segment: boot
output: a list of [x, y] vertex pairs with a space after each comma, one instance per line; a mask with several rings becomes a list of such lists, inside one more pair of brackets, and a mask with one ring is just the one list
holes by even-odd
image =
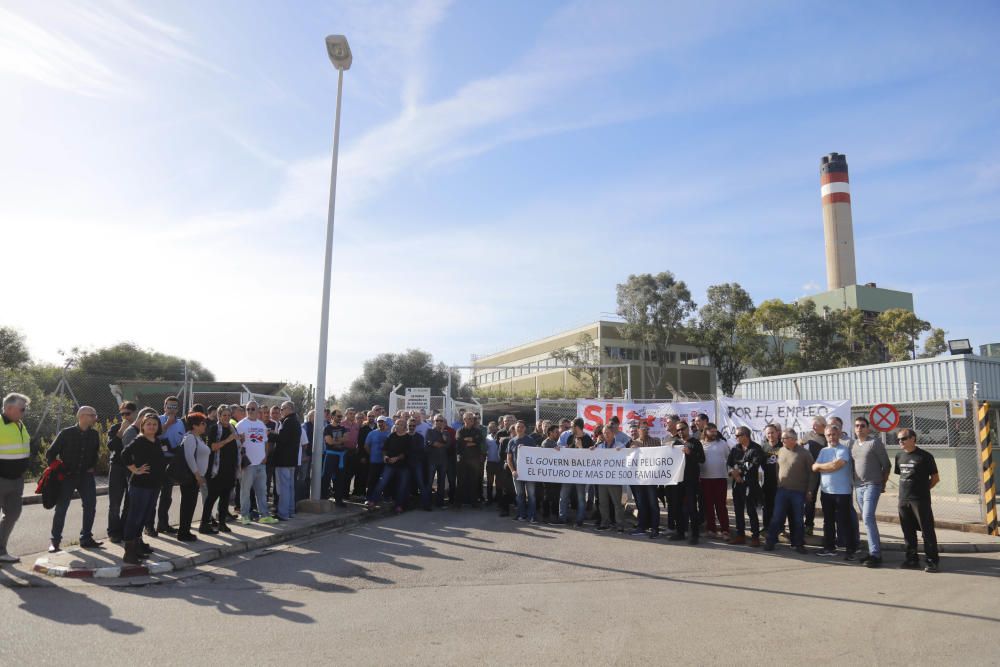
[[140, 538], [136, 540], [137, 544], [137, 553], [140, 558], [146, 558], [152, 555], [153, 551], [152, 547], [151, 547]]
[[745, 534], [741, 533], [737, 533], [732, 535], [727, 539], [727, 543], [733, 545], [743, 545], [746, 543]]
[[124, 552], [123, 562], [130, 565], [136, 565], [140, 564], [140, 559], [137, 552], [138, 542], [137, 540], [127, 540], [124, 543], [125, 554]]

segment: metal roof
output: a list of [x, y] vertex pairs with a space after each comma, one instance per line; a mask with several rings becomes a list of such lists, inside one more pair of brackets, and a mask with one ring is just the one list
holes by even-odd
[[746, 379], [737, 387], [736, 397], [765, 400], [839, 400], [850, 399], [854, 405], [872, 405], [883, 402], [898, 403], [911, 403], [965, 399], [973, 399], [973, 387], [979, 400], [1000, 400], [1000, 360], [968, 354], [804, 373]]

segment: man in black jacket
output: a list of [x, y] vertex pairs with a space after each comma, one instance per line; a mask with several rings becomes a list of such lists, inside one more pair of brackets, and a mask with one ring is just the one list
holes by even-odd
[[745, 426], [740, 426], [736, 430], [737, 445], [731, 449], [727, 461], [727, 465], [732, 483], [732, 493], [736, 523], [736, 533], [727, 540], [731, 544], [745, 544], [745, 515], [749, 516], [752, 540], [751, 545], [755, 547], [760, 546], [760, 529], [757, 508], [760, 496], [759, 471], [764, 458], [763, 450], [759, 445], [751, 440], [751, 430]]
[[89, 406], [81, 406], [77, 413], [78, 423], [61, 431], [46, 452], [46, 459], [50, 465], [57, 457], [62, 461], [66, 477], [62, 484], [52, 523], [51, 542], [48, 551], [54, 553], [59, 551], [66, 513], [74, 492], [78, 491], [83, 504], [83, 523], [81, 531], [80, 546], [86, 548], [99, 548], [102, 543], [94, 540], [92, 530], [96, 512], [96, 484], [93, 472], [97, 463], [100, 441], [99, 435], [93, 427], [97, 420], [96, 410]]
[[272, 457], [275, 465], [275, 487], [277, 499], [276, 508], [277, 518], [282, 521], [291, 519], [295, 512], [295, 473], [299, 458], [303, 434], [301, 424], [296, 414], [294, 404], [290, 401], [286, 401], [280, 406], [281, 420], [276, 431], [269, 434], [268, 440], [275, 445]]
[[675, 533], [668, 538], [676, 542], [685, 539], [686, 528], [690, 527], [690, 535], [687, 539], [690, 544], [698, 544], [698, 533], [701, 522], [701, 515], [699, 508], [700, 467], [705, 461], [704, 449], [699, 439], [690, 436], [689, 426], [686, 422], [680, 421], [676, 423], [673, 446], [682, 450], [685, 460], [683, 480], [672, 486], [673, 492], [671, 499], [669, 513], [674, 515]]

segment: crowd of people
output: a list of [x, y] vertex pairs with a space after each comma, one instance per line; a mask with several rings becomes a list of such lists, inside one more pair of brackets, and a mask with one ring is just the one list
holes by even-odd
[[[926, 572], [937, 572], [939, 564], [930, 492], [939, 479], [933, 455], [917, 446], [915, 431], [904, 428], [895, 435], [900, 447], [892, 467], [885, 446], [872, 432], [865, 417], [855, 419], [853, 439], [845, 439], [840, 418], [815, 418], [807, 434], [769, 424], [759, 445], [747, 427], [737, 428], [730, 444], [703, 413], [689, 423], [675, 415], [666, 419], [667, 440], [651, 437], [647, 421], [628, 422], [626, 431], [616, 417], [588, 432], [582, 419], [539, 420], [532, 428], [511, 414], [483, 425], [478, 414], [463, 410], [452, 424], [444, 415], [402, 410], [389, 416], [380, 405], [367, 410], [324, 410], [320, 496], [343, 506], [352, 498], [375, 510], [385, 501], [396, 511], [496, 507], [500, 516], [531, 523], [561, 524], [659, 539], [663, 505], [669, 540], [697, 544], [701, 535], [722, 537], [730, 543], [772, 550], [783, 533], [798, 552], [805, 553], [804, 535], [813, 533], [817, 499], [822, 507], [823, 543], [818, 556], [860, 560], [859, 511], [866, 528], [868, 551], [859, 562], [873, 568], [883, 563], [875, 510], [892, 471], [898, 475], [898, 513], [907, 548], [903, 568], [919, 568], [917, 530], [923, 534]], [[202, 502], [197, 533], [230, 532], [229, 522], [272, 524], [294, 518], [297, 501], [309, 496], [316, 412], [310, 411], [301, 422], [291, 401], [270, 407], [251, 401], [244, 405], [196, 406], [185, 416], [177, 396], [168, 396], [161, 412], [125, 401], [109, 431], [108, 537], [125, 548], [124, 562], [136, 564], [154, 551], [142, 536], [172, 535], [182, 541], [195, 541], [194, 522], [199, 496]], [[683, 479], [670, 486], [550, 483], [521, 480], [517, 466], [519, 447], [616, 449], [671, 445], [685, 456]], [[49, 552], [59, 552], [67, 508], [77, 492], [83, 505], [82, 548], [103, 547], [92, 535], [96, 512], [95, 470], [100, 448], [95, 409], [82, 405], [75, 425], [60, 432], [45, 454], [50, 464], [58, 462], [63, 479], [55, 505]], [[4, 397], [0, 446], [0, 562], [17, 562], [6, 550], [8, 537], [19, 516], [31, 441], [22, 420], [30, 399], [18, 393]], [[175, 487], [179, 488], [180, 516], [176, 528], [168, 521]], [[626, 511], [630, 498], [636, 509], [636, 525], [631, 525]], [[731, 494], [735, 527], [730, 529], [727, 499]]]

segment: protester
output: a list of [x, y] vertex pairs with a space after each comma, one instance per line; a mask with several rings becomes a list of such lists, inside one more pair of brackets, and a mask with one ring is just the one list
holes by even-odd
[[142, 550], [141, 533], [147, 518], [153, 514], [155, 508], [157, 495], [162, 488], [166, 462], [157, 436], [162, 427], [154, 411], [137, 417], [136, 423], [138, 435], [124, 446], [121, 455], [122, 464], [130, 471], [128, 511], [126, 515], [123, 530], [125, 553], [123, 560], [127, 564], [137, 565], [141, 558], [152, 550]]
[[498, 505], [500, 517], [508, 517], [510, 513], [510, 505], [516, 501], [512, 472], [507, 463], [510, 442], [512, 438], [516, 420], [513, 415], [505, 415], [502, 419], [502, 428], [497, 432], [496, 437], [498, 444], [498, 455], [503, 464], [500, 474]]
[[764, 461], [762, 466], [763, 470], [762, 500], [763, 504], [763, 524], [765, 531], [770, 524], [773, 514], [778, 475], [777, 464], [777, 455], [782, 446], [781, 439], [781, 429], [778, 425], [771, 423], [766, 426], [764, 430], [765, 441], [763, 448]]
[[918, 528], [923, 535], [926, 572], [935, 573], [939, 571], [939, 556], [931, 500], [931, 491], [940, 481], [935, 459], [929, 452], [918, 447], [916, 433], [913, 429], [905, 428], [898, 431], [897, 438], [902, 450], [895, 455], [895, 472], [899, 477], [898, 513], [904, 538], [906, 553], [902, 567], [906, 569], [919, 569], [917, 534]]
[[785, 429], [782, 433], [783, 448], [778, 452], [778, 480], [775, 501], [775, 511], [769, 526], [764, 551], [773, 551], [778, 535], [788, 517], [790, 524], [790, 537], [792, 546], [799, 554], [807, 553], [804, 543], [803, 509], [811, 500], [811, 491], [816, 473], [812, 472], [813, 458], [804, 445], [798, 445], [797, 434], [793, 429]]
[[[169, 396], [164, 400], [163, 413], [159, 418], [161, 425], [159, 440], [164, 457], [168, 465], [186, 433], [186, 428], [179, 416], [180, 410], [180, 402], [176, 396]], [[170, 534], [177, 534], [177, 529], [169, 525], [169, 511], [172, 504], [173, 482], [167, 475], [163, 475], [161, 489], [156, 510], [156, 519], [155, 526], [151, 517], [146, 526], [146, 533], [152, 537], [156, 537], [159, 532]]]
[[[382, 452], [384, 444], [390, 433], [387, 417], [380, 415], [376, 419], [376, 430], [372, 431], [366, 438], [364, 447], [369, 459], [368, 478], [366, 485], [370, 498], [384, 470], [385, 464]], [[381, 500], [380, 496], [377, 500]]]
[[500, 447], [497, 437], [499, 427], [495, 421], [490, 421], [487, 426], [486, 447], [486, 505], [493, 505], [502, 493], [501, 487], [503, 462], [500, 456]]
[[853, 465], [849, 448], [840, 443], [840, 429], [831, 422], [826, 428], [824, 434], [828, 444], [819, 454], [811, 469], [820, 474], [821, 504], [823, 510], [824, 530], [823, 547], [816, 555], [831, 557], [836, 555], [838, 536], [846, 547], [845, 561], [855, 561], [857, 548], [857, 534], [852, 517], [856, 517], [853, 507]]
[[717, 535], [716, 520], [723, 536], [729, 538], [728, 510], [726, 504], [728, 469], [727, 463], [730, 451], [730, 444], [721, 438], [717, 426], [712, 423], [706, 423], [702, 430], [702, 445], [704, 449], [705, 461], [701, 470], [700, 484], [705, 513], [705, 530], [710, 535]]
[[479, 504], [478, 498], [482, 490], [482, 481], [483, 459], [482, 452], [485, 442], [482, 432], [476, 425], [476, 415], [467, 411], [464, 415], [465, 424], [458, 432], [456, 437], [458, 452], [458, 488], [460, 497], [456, 502], [458, 507], [463, 503], [477, 508]]
[[127, 503], [127, 490], [129, 473], [120, 460], [123, 443], [122, 436], [131, 426], [135, 419], [135, 414], [137, 410], [136, 404], [132, 402], [122, 402], [119, 408], [119, 420], [108, 429], [108, 449], [109, 453], [108, 464], [108, 538], [113, 543], [120, 543], [123, 538], [123, 518]]
[[[657, 499], [657, 485], [632, 485], [632, 494], [635, 499], [638, 513], [638, 525], [630, 534], [634, 536], [642, 535], [648, 532], [650, 540], [659, 538], [660, 517], [659, 506]], [[659, 439], [649, 436], [649, 424], [644, 420], [634, 424], [635, 434], [632, 438], [631, 447], [655, 447], [661, 445]]]
[[302, 430], [294, 405], [291, 401], [284, 401], [279, 408], [281, 419], [277, 432], [268, 437], [274, 447], [271, 457], [275, 463], [276, 517], [280, 522], [293, 518], [295, 511], [295, 471], [301, 450]]
[[670, 488], [672, 489], [668, 513], [673, 516], [674, 533], [667, 539], [674, 541], [688, 540], [691, 545], [698, 544], [701, 519], [699, 509], [700, 481], [701, 467], [705, 462], [705, 455], [701, 440], [691, 436], [687, 422], [679, 421], [675, 425], [673, 447], [680, 450], [685, 458], [683, 480]]
[[323, 475], [321, 481], [321, 498], [329, 499], [331, 491], [331, 480], [333, 483], [333, 493], [336, 506], [341, 507], [346, 506], [344, 499], [347, 489], [347, 452], [348, 428], [343, 422], [343, 414], [335, 408], [331, 413], [331, 423], [324, 427], [324, 442], [326, 447], [324, 455]]
[[[613, 528], [620, 532], [624, 532], [625, 528], [624, 507], [622, 503], [622, 485], [617, 485], [602, 484], [597, 487], [598, 502], [601, 516], [599, 524], [596, 529], [602, 532]], [[595, 449], [622, 449], [626, 446], [617, 437], [616, 429], [610, 426], [604, 429], [602, 439], [595, 444]]]
[[[515, 436], [508, 441], [507, 446], [506, 462], [512, 476], [516, 499], [517, 521], [527, 521], [533, 524], [537, 523], [536, 516], [536, 483], [532, 481], [523, 481], [518, 478], [517, 455], [520, 446], [534, 446], [532, 438], [528, 435], [526, 423], [522, 420], [518, 420], [515, 425]], [[470, 417], [466, 414], [467, 422]], [[461, 437], [462, 431], [458, 433]]]
[[211, 452], [207, 474], [208, 493], [203, 509], [199, 532], [205, 534], [212, 534], [212, 508], [217, 505], [217, 532], [228, 533], [232, 531], [227, 524], [229, 517], [228, 504], [239, 470], [239, 450], [236, 430], [231, 423], [232, 412], [228, 405], [218, 407], [216, 423], [211, 423], [206, 431], [206, 441], [210, 448]]
[[[827, 445], [825, 434], [826, 420], [823, 416], [815, 416], [812, 421], [811, 431], [803, 434], [801, 445], [803, 443], [815, 461], [819, 454]], [[819, 497], [819, 476], [815, 475], [813, 479], [814, 487], [810, 487], [804, 510], [804, 530], [806, 535], [812, 535], [814, 531], [816, 502]]]
[[265, 423], [258, 418], [258, 404], [254, 401], [249, 401], [245, 408], [247, 416], [237, 424], [236, 429], [241, 442], [240, 465], [240, 523], [248, 526], [252, 521], [250, 496], [252, 490], [255, 495], [259, 517], [258, 521], [263, 524], [272, 524], [278, 521], [269, 515], [266, 494], [266, 468], [268, 431]]
[[439, 413], [433, 419], [431, 429], [427, 431], [426, 445], [427, 453], [427, 488], [434, 487], [434, 503], [439, 509], [444, 506], [448, 461], [448, 452], [451, 442], [447, 432], [447, 424], [444, 415]]
[[749, 518], [751, 533], [751, 546], [760, 547], [760, 529], [757, 509], [760, 495], [759, 480], [759, 470], [764, 457], [763, 451], [759, 445], [751, 440], [751, 431], [747, 426], [740, 426], [736, 430], [737, 445], [731, 449], [728, 457], [727, 464], [732, 482], [733, 503], [736, 522], [736, 532], [729, 540], [730, 544], [741, 545], [746, 543], [746, 519]]
[[395, 512], [400, 514], [403, 510], [408, 486], [408, 470], [406, 460], [406, 455], [410, 447], [410, 437], [407, 431], [407, 424], [401, 419], [397, 419], [393, 432], [388, 435], [382, 447], [382, 457], [385, 465], [380, 478], [370, 493], [366, 505], [370, 508], [374, 508], [389, 484], [395, 479], [396, 483], [394, 493]]
[[420, 499], [421, 507], [425, 511], [432, 511], [430, 487], [427, 478], [427, 463], [426, 440], [417, 430], [419, 417], [409, 417], [407, 424], [407, 434], [409, 438], [409, 445], [406, 451], [407, 475], [409, 480]]
[[854, 422], [856, 439], [851, 448], [851, 454], [854, 464], [855, 495], [865, 527], [868, 543], [868, 555], [861, 559], [861, 563], [872, 569], [882, 564], [880, 536], [875, 514], [880, 496], [884, 491], [892, 468], [884, 444], [872, 435], [869, 422], [866, 417], [860, 416]]
[[93, 427], [97, 420], [96, 410], [90, 406], [81, 406], [77, 412], [77, 424], [60, 431], [46, 452], [46, 460], [50, 464], [58, 458], [62, 463], [62, 470], [65, 476], [59, 490], [59, 495], [52, 521], [49, 553], [60, 552], [60, 544], [67, 510], [75, 492], [79, 493], [83, 507], [83, 520], [79, 543], [82, 548], [98, 548], [103, 544], [93, 539], [93, 526], [96, 513], [96, 485], [94, 474], [100, 447], [100, 436]]
[[353, 489], [350, 494], [362, 499], [367, 497], [367, 482], [370, 460], [367, 452], [363, 447], [369, 433], [377, 429], [375, 412], [360, 413], [359, 417], [364, 416], [363, 422], [359, 425], [357, 439], [357, 449], [354, 453], [353, 482]]
[[[178, 456], [183, 455], [191, 475], [189, 480], [179, 484], [181, 496], [180, 517], [177, 540], [189, 542], [196, 541], [197, 537], [190, 531], [200, 489], [208, 484], [205, 478], [208, 468], [211, 451], [203, 438], [208, 425], [204, 413], [194, 412], [188, 414], [185, 421], [189, 430], [181, 441], [181, 452], [177, 452]], [[217, 531], [208, 526], [206, 532], [213, 534]]]
[[[583, 527], [586, 509], [585, 497], [587, 484], [573, 484], [565, 483], [561, 485], [559, 504], [559, 522], [566, 524], [570, 524], [569, 513], [571, 502], [571, 494], [575, 495], [576, 509], [575, 523], [576, 527]], [[584, 430], [584, 419], [576, 418], [571, 424], [570, 435], [566, 440], [565, 446], [574, 449], [590, 449], [594, 447], [594, 441]]]
[[353, 408], [348, 408], [345, 412], [343, 424], [346, 430], [344, 441], [345, 456], [344, 461], [344, 498], [351, 496], [352, 482], [355, 477], [358, 466], [358, 443], [361, 424], [357, 419], [357, 411]]
[[[559, 515], [559, 506], [561, 491], [561, 484], [553, 482], [542, 482], [541, 487], [541, 509], [542, 519], [544, 523], [560, 522]], [[542, 425], [546, 435], [540, 446], [544, 448], [558, 448], [559, 426], [546, 420]], [[539, 484], [536, 483], [536, 490]]]

